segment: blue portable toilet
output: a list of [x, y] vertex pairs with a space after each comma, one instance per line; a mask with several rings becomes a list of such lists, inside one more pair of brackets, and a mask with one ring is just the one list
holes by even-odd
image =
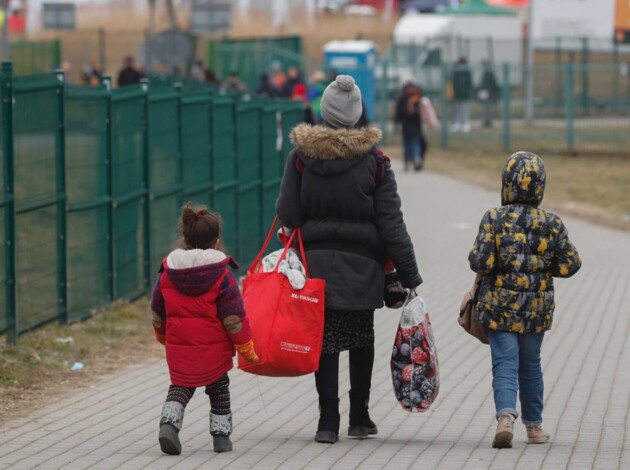
[[376, 117], [376, 83], [374, 71], [377, 57], [376, 47], [373, 42], [365, 40], [347, 40], [343, 41], [332, 41], [327, 43], [324, 47], [324, 57], [327, 70], [333, 69], [340, 75], [351, 75], [361, 90], [363, 100], [369, 121], [374, 121]]

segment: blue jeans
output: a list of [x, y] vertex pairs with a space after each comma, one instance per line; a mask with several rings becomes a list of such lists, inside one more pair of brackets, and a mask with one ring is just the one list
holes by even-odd
[[498, 419], [501, 414], [508, 413], [518, 418], [516, 408], [517, 390], [520, 394], [522, 420], [524, 424], [542, 424], [543, 396], [544, 388], [540, 354], [544, 333], [532, 333], [520, 334], [505, 332], [499, 332], [491, 330], [489, 337], [493, 370], [493, 386], [495, 406]]
[[409, 134], [411, 135], [403, 135], [404, 159], [405, 168], [409, 165], [419, 164], [421, 161], [422, 150], [421, 145], [421, 135]]

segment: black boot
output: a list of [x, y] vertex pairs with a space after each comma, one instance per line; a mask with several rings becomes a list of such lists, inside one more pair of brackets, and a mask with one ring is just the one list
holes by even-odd
[[350, 408], [349, 421], [348, 436], [364, 438], [370, 435], [375, 435], [379, 432], [376, 425], [370, 418], [368, 408], [369, 394], [362, 393], [362, 394], [357, 393], [350, 390]]
[[321, 443], [334, 443], [338, 441], [338, 435], [340, 422], [339, 405], [339, 398], [321, 398], [320, 396], [319, 401], [320, 415], [317, 432], [315, 436], [315, 441]]

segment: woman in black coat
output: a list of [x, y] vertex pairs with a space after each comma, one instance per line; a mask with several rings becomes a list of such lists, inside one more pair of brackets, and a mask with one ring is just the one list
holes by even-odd
[[313, 126], [302, 124], [293, 129], [291, 137], [295, 149], [288, 156], [276, 208], [282, 223], [289, 228], [301, 227], [309, 266], [313, 277], [326, 279], [326, 305], [323, 350], [315, 377], [320, 407], [320, 417], [315, 441], [333, 443], [337, 441], [339, 429], [338, 367], [340, 351], [348, 350], [350, 357], [350, 411], [348, 435], [362, 437], [377, 433], [377, 428], [367, 412], [374, 356], [374, 310], [383, 306], [384, 271], [383, 264], [387, 256], [393, 261], [404, 287], [414, 289], [422, 282], [417, 267], [413, 247], [404, 222], [395, 179], [388, 159], [375, 150], [382, 133], [374, 127], [354, 128], [362, 112], [360, 91], [350, 76], [339, 76], [324, 91], [321, 104], [323, 125]]

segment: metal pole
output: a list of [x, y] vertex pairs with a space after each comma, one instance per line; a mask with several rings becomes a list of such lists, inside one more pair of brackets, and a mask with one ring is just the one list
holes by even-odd
[[65, 94], [65, 78], [63, 69], [56, 69], [54, 72], [60, 82], [57, 89], [58, 101], [58, 132], [56, 140], [56, 179], [57, 203], [57, 228], [58, 302], [59, 306], [58, 315], [59, 323], [63, 324], [67, 324], [69, 320], [69, 316], [67, 300], [67, 258], [66, 256], [67, 244], [66, 228], [67, 230], [66, 213], [65, 161], [65, 118], [64, 114]]
[[503, 150], [507, 152], [510, 148], [511, 144], [510, 139], [510, 71], [510, 64], [504, 62], [503, 67], [502, 102], [503, 140]]
[[0, 130], [3, 155], [4, 194], [0, 198], [0, 202], [5, 208], [4, 228], [5, 232], [5, 283], [6, 289], [5, 302], [5, 317], [7, 326], [6, 339], [8, 344], [13, 345], [17, 344], [18, 324], [16, 304], [16, 284], [15, 235], [15, 222], [13, 176], [14, 137], [13, 118], [14, 101], [13, 96], [13, 75], [11, 62], [3, 62], [0, 75], [0, 80], [2, 103], [1, 101], [2, 126]]
[[2, 12], [3, 16], [2, 33], [2, 61], [10, 61], [10, 52], [8, 32], [8, 1], [2, 1]]
[[450, 76], [450, 67], [446, 64], [442, 64], [442, 85], [440, 93], [440, 121], [441, 119], [440, 128], [440, 143], [442, 149], [448, 149], [448, 133], [449, 107], [447, 93], [447, 87], [449, 86]]
[[382, 139], [383, 145], [387, 145], [388, 141], [388, 124], [389, 126], [388, 115], [389, 88], [388, 75], [388, 60], [383, 60], [381, 63], [381, 70], [382, 76], [381, 76], [380, 99], [380, 124], [383, 134]]
[[573, 62], [569, 61], [566, 65], [566, 115], [567, 137], [567, 149], [570, 153], [574, 151], [574, 91]]
[[533, 69], [534, 57], [533, 36], [532, 31], [534, 6], [535, 0], [530, 0], [529, 15], [529, 21], [527, 30], [528, 34], [527, 41], [525, 72], [525, 107], [524, 105], [525, 113], [525, 120], [527, 125], [531, 125], [533, 122], [533, 113], [534, 109], [533, 96]]

